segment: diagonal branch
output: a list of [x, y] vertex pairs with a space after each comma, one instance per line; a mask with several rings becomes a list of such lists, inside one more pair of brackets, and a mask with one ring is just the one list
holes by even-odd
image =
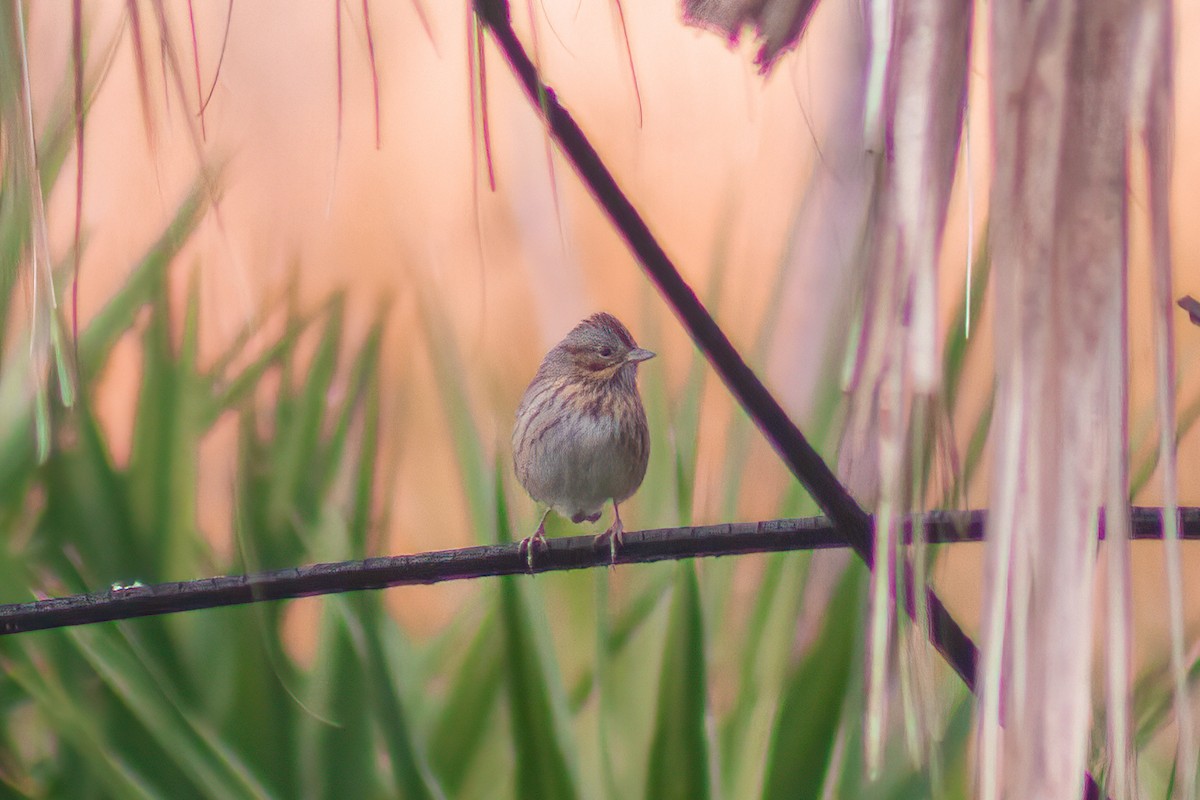
[[[514, 543], [322, 564], [251, 574], [153, 585], [115, 586], [108, 591], [0, 606], [0, 635], [274, 600], [530, 572], [525, 557]], [[847, 546], [839, 531], [824, 516], [626, 532], [616, 563], [627, 564], [689, 558], [839, 548]], [[538, 550], [533, 573], [610, 566], [608, 546], [597, 547], [593, 535], [549, 539], [545, 550]], [[926, 513], [922, 518], [925, 542], [940, 544], [983, 540], [985, 517], [983, 511]], [[1132, 513], [1132, 539], [1162, 539], [1160, 508], [1133, 508]], [[1200, 540], [1200, 507], [1180, 509], [1181, 537]], [[912, 540], [912, 519], [904, 524], [905, 540]]]
[[[555, 140], [625, 240], [719, 376], [846, 541], [869, 567], [875, 563], [870, 518], [839, 481], [763, 383], [744, 360], [680, 274], [575, 121], [559, 102], [553, 89], [544, 85], [510, 24], [507, 0], [475, 0], [476, 12], [492, 32], [497, 43]], [[931, 641], [968, 685], [974, 690], [978, 649], [932, 591], [928, 594]], [[910, 616], [916, 608], [911, 595], [904, 602]]]

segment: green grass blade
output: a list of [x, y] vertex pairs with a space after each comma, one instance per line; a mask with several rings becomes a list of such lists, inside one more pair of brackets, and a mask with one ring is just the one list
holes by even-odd
[[[648, 584], [640, 589], [631, 601], [626, 604], [615, 621], [608, 623], [609, 630], [606, 638], [609, 660], [621, 653], [641, 627], [649, 620], [665, 596], [669, 593], [672, 583], [669, 571], [660, 573]], [[595, 686], [595, 672], [591, 669], [585, 669], [573, 685], [569, 695], [569, 707], [572, 713], [577, 713], [590, 696]]]
[[736, 654], [731, 660], [738, 674], [738, 690], [731, 709], [722, 719], [719, 731], [725, 796], [751, 796], [760, 792], [764, 765], [760, 753], [767, 739], [758, 733], [770, 719], [789, 671], [792, 653], [792, 641], [812, 554], [779, 554], [768, 555], [762, 575], [758, 580], [754, 605], [747, 621], [727, 624], [720, 641], [724, 650]]
[[166, 278], [162, 276], [154, 290], [151, 316], [143, 337], [143, 374], [135, 422], [129, 472], [130, 495], [141, 529], [149, 533], [144, 542], [151, 546], [149, 562], [143, 565], [152, 580], [180, 580], [195, 577], [191, 569], [198, 539], [195, 522], [199, 435], [196, 419], [200, 407], [195, 365], [198, 342], [198, 292], [193, 289], [189, 294], [178, 352], [174, 351]]
[[[7, 335], [11, 333], [7, 324], [9, 310], [15, 294], [17, 269], [31, 229], [31, 216], [28, 191], [18, 191], [18, 171], [10, 168], [0, 171], [0, 262], [7, 266], [0, 271], [0, 351], [4, 350]], [[57, 87], [54, 98], [48, 105], [36, 149], [39, 174], [44, 196], [49, 197], [74, 144], [73, 105], [74, 88], [71, 81], [62, 80]], [[101, 61], [89, 60], [92, 64], [84, 79], [86, 105], [89, 109], [121, 37], [114, 37]], [[10, 82], [18, 71], [11, 62], [12, 51], [0, 51], [0, 61], [9, 71], [0, 83], [0, 112], [7, 118], [18, 111], [9, 104], [16, 102], [14, 97], [4, 91], [20, 91]]]
[[274, 524], [283, 525], [296, 515], [305, 520], [315, 520], [319, 507], [320, 487], [327, 485], [326, 478], [338, 465], [322, 462], [321, 442], [329, 394], [339, 358], [344, 315], [344, 296], [339, 294], [331, 305], [326, 323], [307, 371], [307, 379], [294, 391], [287, 387], [281, 389], [280, 404], [286, 404], [287, 412], [278, 414], [280, 428], [273, 440], [273, 473], [267, 500], [267, 516]]
[[764, 800], [819, 797], [823, 785], [840, 723], [862, 615], [863, 591], [867, 570], [857, 562], [852, 562], [847, 568], [838, 588], [828, 604], [821, 632], [791, 676], [785, 689], [773, 730], [763, 794]]
[[[1174, 698], [1169, 688], [1170, 680], [1169, 663], [1164, 659], [1158, 659], [1151, 663], [1139, 676], [1133, 688], [1133, 706], [1136, 723], [1135, 742], [1139, 751], [1148, 746], [1153, 738], [1159, 734], [1164, 726], [1174, 722], [1172, 711]], [[1200, 658], [1190, 664], [1186, 677], [1188, 688], [1193, 691], [1200, 682]]]
[[164, 794], [137, 771], [137, 757], [131, 764], [122, 752], [112, 747], [101, 727], [101, 722], [57, 681], [51, 670], [36, 667], [22, 655], [17, 659], [3, 659], [4, 674], [21, 688], [56, 733], [60, 746], [65, 750], [70, 749], [82, 762], [74, 765], [76, 774], [83, 773], [89, 784], [94, 782], [114, 796], [134, 800], [156, 800]]
[[971, 480], [976, 473], [982, 458], [986, 444], [994, 411], [995, 395], [994, 390], [989, 394], [972, 430], [964, 459], [961, 477], [957, 479], [965, 496], [965, 492], [969, 489]]
[[[224, 369], [213, 367], [210, 380], [214, 383], [213, 396], [207, 402], [201, 417], [201, 424], [206, 428], [214, 424], [220, 415], [236, 407], [250, 397], [267, 371], [292, 356], [297, 340], [315, 317], [306, 316], [298, 318], [291, 318], [284, 332], [259, 355], [233, 376], [228, 378], [223, 377]], [[230, 357], [228, 350], [222, 360]]]
[[381, 321], [374, 328], [370, 339], [372, 346], [365, 349], [361, 360], [365, 374], [361, 381], [365, 384], [361, 393], [363, 397], [362, 428], [359, 438], [359, 452], [354, 471], [353, 498], [349, 524], [350, 553], [357, 558], [365, 558], [368, 554], [378, 469], [380, 444], [379, 439], [380, 430], [381, 398], [379, 375], [379, 352], [382, 327]]
[[183, 705], [178, 699], [165, 696], [162, 685], [145, 666], [118, 638], [114, 629], [90, 626], [69, 629], [70, 640], [112, 692], [153, 736], [171, 760], [205, 796], [228, 798], [262, 798], [273, 796], [225, 747], [214, 746], [216, 739], [211, 735], [200, 735], [194, 726], [197, 717], [182, 712]]
[[985, 226], [974, 262], [974, 274], [970, 295], [958, 303], [950, 325], [947, 330], [947, 338], [944, 344], [943, 369], [943, 378], [945, 406], [952, 413], [955, 408], [966, 360], [971, 344], [978, 337], [966, 338], [966, 316], [969, 307], [970, 319], [979, 320], [989, 283], [990, 267], [989, 227]]
[[146, 541], [129, 500], [128, 480], [114, 465], [98, 421], [93, 414], [87, 397], [83, 396], [71, 412], [76, 446], [56, 450], [41, 471], [40, 480], [46, 491], [47, 505], [38, 526], [38, 539], [48, 550], [43, 556], [42, 565], [52, 564], [59, 578], [73, 574], [77, 569], [62, 556], [72, 550], [79, 555], [79, 562], [88, 572], [84, 580], [70, 584], [80, 590], [94, 590], [97, 584], [149, 578], [144, 572], [148, 557]]
[[[430, 760], [434, 771], [450, 796], [456, 797], [479, 750], [485, 743], [483, 738], [488, 729], [487, 723], [498, 703], [501, 690], [505, 685], [504, 662], [504, 649], [495, 614], [486, 614], [464, 655], [460, 669], [451, 686], [448, 697], [430, 735]], [[463, 720], [472, 720], [474, 724], [464, 725]]]
[[955, 704], [950, 714], [949, 722], [938, 743], [939, 753], [936, 763], [943, 765], [947, 773], [941, 777], [932, 773], [928, 767], [911, 771], [901, 779], [895, 782], [895, 786], [886, 794], [887, 800], [907, 800], [914, 798], [968, 797], [971, 784], [967, 761], [967, 746], [971, 739], [973, 703], [967, 694]]
[[[362, 412], [364, 429], [359, 439], [362, 445], [355, 468], [367, 468], [356, 483], [357, 500], [366, 505], [358, 507], [356, 516], [351, 517], [353, 543], [350, 557], [365, 557], [366, 536], [369, 524], [370, 503], [378, 441], [373, 432], [377, 427], [379, 358], [383, 332], [381, 320], [373, 324], [351, 365], [346, 381], [348, 387], [345, 397], [327, 425], [330, 430], [328, 437], [320, 443], [320, 463], [325, 465], [313, 490], [323, 495], [329, 491], [345, 463], [346, 451], [353, 422]], [[373, 391], [375, 415], [366, 407], [372, 404]]]
[[400, 633], [395, 622], [388, 618], [382, 604], [382, 595], [360, 593], [344, 599], [346, 608], [353, 616], [351, 629], [359, 633], [359, 659], [364, 670], [369, 712], [382, 736], [384, 749], [392, 766], [395, 795], [410, 800], [443, 800], [445, 795], [433, 776], [424, 753], [425, 742], [413, 727], [412, 718], [402, 701], [398, 683], [403, 673], [401, 667], [388, 659], [384, 637], [396, 638]]
[[[534, 608], [542, 607], [530, 603], [520, 583], [529, 579], [522, 576], [501, 577], [501, 619], [505, 637], [504, 648], [513, 746], [515, 751], [516, 797], [543, 800], [566, 800], [579, 797], [576, 778], [568, 754], [573, 750], [566, 723], [566, 700], [552, 665], [550, 649], [538, 638], [533, 621]], [[511, 538], [506, 502], [501, 489], [497, 494], [496, 525], [503, 538]], [[497, 474], [497, 486], [502, 484]]]
[[196, 705], [208, 710], [208, 716], [231, 748], [257, 774], [269, 781], [276, 795], [287, 798], [299, 796], [299, 785], [296, 780], [297, 741], [307, 710], [298, 698], [306, 696], [304, 680], [309, 674], [296, 669], [286, 653], [281, 630], [282, 604], [259, 604], [249, 608], [218, 609], [195, 615], [178, 615], [179, 625], [189, 621], [191, 628], [173, 630], [187, 670], [186, 677], [176, 683], [181, 687], [194, 687], [199, 694]]
[[277, 315], [283, 316], [284, 328], [279, 338], [285, 338], [291, 332], [302, 329], [325, 312], [327, 305], [321, 304], [313, 311], [302, 315], [289, 314], [290, 304], [295, 300], [295, 272], [290, 281], [265, 298], [254, 311], [251, 317], [241, 324], [232, 339], [226, 343], [224, 350], [210, 361], [210, 375], [228, 385], [233, 380], [228, 374], [237, 362], [247, 359], [246, 353], [248, 348], [271, 324], [271, 320]]
[[655, 799], [704, 800], [712, 795], [712, 767], [706, 723], [708, 713], [706, 663], [703, 616], [699, 587], [693, 562], [684, 560], [678, 564], [660, 677], [658, 706], [647, 775], [645, 797]]
[[471, 410], [470, 395], [465, 376], [471, 372], [464, 363], [455, 342], [453, 328], [433, 300], [421, 294], [419, 298], [419, 308], [432, 363], [438, 395], [445, 413], [462, 477], [466, 502], [477, 542], [486, 543], [496, 541], [493, 526], [497, 517], [491, 501], [495, 493], [489, 474], [490, 460], [486, 454]]
[[163, 279], [172, 261], [194, 230], [207, 206], [204, 187], [198, 183], [190, 191], [181, 203], [168, 227], [141, 259], [121, 288], [104, 305], [79, 336], [79, 365], [84, 383], [93, 380], [106, 361], [109, 353], [121, 335], [132, 327], [140, 309], [152, 300], [157, 286]]
[[376, 772], [372, 767], [375, 756], [367, 686], [363, 679], [361, 659], [355, 648], [354, 635], [339, 598], [328, 598], [323, 602], [317, 662], [311, 673], [311, 682], [314, 692], [307, 702], [328, 719], [304, 718], [300, 740], [300, 784], [308, 798], [370, 797], [379, 794], [380, 788], [375, 780]]
[[[1146, 454], [1138, 463], [1130, 480], [1130, 498], [1136, 498], [1149, 482], [1158, 465], [1159, 453], [1159, 447], [1150, 446]], [[1200, 418], [1200, 392], [1182, 409], [1178, 415], [1175, 440], [1177, 446]], [[1131, 446], [1131, 452], [1135, 449]]]

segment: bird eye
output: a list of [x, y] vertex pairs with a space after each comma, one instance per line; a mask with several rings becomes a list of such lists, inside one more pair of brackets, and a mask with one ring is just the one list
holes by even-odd
[[607, 358], [612, 356], [613, 352], [612, 348], [607, 346], [603, 346], [599, 351], [601, 356]]

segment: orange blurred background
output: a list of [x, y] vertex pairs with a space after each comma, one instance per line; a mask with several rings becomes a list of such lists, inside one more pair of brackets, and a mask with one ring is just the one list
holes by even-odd
[[[203, 348], [211, 357], [298, 271], [300, 293], [310, 307], [334, 288], [348, 288], [351, 338], [362, 336], [384, 297], [391, 302], [385, 354], [383, 437], [398, 465], [390, 496], [389, 552], [408, 552], [473, 543], [447, 424], [433, 381], [421, 306], [430, 302], [449, 321], [466, 365], [484, 447], [506, 456], [517, 399], [545, 350], [579, 319], [598, 308], [613, 311], [653, 350], [670, 391], [679, 390], [691, 357], [691, 344], [568, 165], [550, 149], [538, 119], [489, 41], [487, 48], [487, 103], [497, 190], [488, 190], [479, 136], [472, 133], [467, 58], [468, 14], [464, 3], [373, 3], [369, 10], [379, 74], [381, 147], [375, 148], [372, 82], [361, 4], [299, 4], [278, 0], [233, 4], [227, 46], [201, 131], [186, 5], [166, 3], [184, 100], [171, 67], [163, 68], [151, 14], [143, 13], [154, 132], [145, 126], [123, 1], [84, 3], [89, 66], [98, 68], [111, 42], [117, 41], [110, 71], [87, 117], [80, 306], [81, 325], [109, 298], [203, 168], [216, 177], [220, 201], [189, 245], [177, 278], [197, 269], [203, 307]], [[678, 2], [625, 3], [623, 10], [641, 102], [641, 117], [613, 0], [514, 3], [518, 31], [535, 48], [545, 74], [685, 276], [703, 298], [720, 291], [717, 319], [744, 351], [755, 341], [781, 259], [787, 259], [783, 314], [760, 372], [805, 427], [829, 337], [844, 337], [850, 325], [837, 317], [856, 243], [838, 240], [838, 192], [851, 192], [872, 156], [839, 147], [849, 83], [865, 46], [857, 3], [822, 3], [803, 43], [763, 79], [752, 64], [753, 43], [731, 48], [716, 36], [681, 25]], [[944, 326], [963, 292], [970, 199], [976, 239], [986, 219], [988, 167], [987, 7], [977, 21], [970, 107], [970, 193], [963, 168], [951, 204], [941, 275]], [[1200, 294], [1196, 185], [1200, 187], [1200, 155], [1186, 145], [1198, 136], [1200, 58], [1193, 47], [1179, 49], [1173, 219], [1176, 293]], [[1135, 221], [1130, 285], [1131, 427], [1152, 442], [1153, 365], [1141, 187], [1134, 183], [1129, 202]], [[35, 113], [46, 109], [70, 71], [70, 3], [30, 3], [28, 22]], [[204, 444], [200, 526], [230, 553], [232, 419]], [[717, 381], [705, 388], [694, 521], [716, 521], [719, 466], [731, 401]], [[130, 441], [137, 351], [131, 341], [120, 349], [103, 383], [99, 406], [114, 443]], [[790, 476], [766, 446], [757, 440], [739, 516], [751, 520], [775, 515]], [[1135, 546], [1139, 631], [1146, 643], [1163, 639], [1163, 585], [1156, 545]], [[473, 590], [465, 584], [405, 591], [396, 611], [417, 629], [438, 627]], [[979, 547], [965, 547], [943, 561], [937, 579], [969, 622], [978, 612]], [[221, 54], [227, 5], [194, 3], [200, 82], [206, 94]], [[71, 247], [74, 201], [74, 155], [48, 202], [54, 255]], [[1200, 390], [1200, 331], [1176, 317], [1181, 407]], [[1180, 448], [1181, 502], [1200, 505], [1200, 438], [1191, 435]], [[991, 379], [986, 351], [970, 362], [958, 447]], [[1179, 4], [1178, 41], [1188, 42], [1200, 22], [1195, 4]], [[339, 130], [335, 9], [341, 9], [344, 102]], [[1185, 586], [1200, 585], [1200, 551], [1188, 545]], [[986, 505], [986, 476], [971, 487], [971, 505]], [[974, 328], [985, 350], [993, 321], [986, 315]], [[1160, 497], [1153, 483], [1138, 502], [1155, 505]], [[530, 504], [517, 506], [518, 519], [533, 521]]]

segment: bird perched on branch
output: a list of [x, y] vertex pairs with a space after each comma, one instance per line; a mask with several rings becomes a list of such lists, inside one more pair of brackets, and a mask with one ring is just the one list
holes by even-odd
[[638, 364], [656, 354], [638, 347], [626, 327], [611, 314], [598, 313], [582, 321], [548, 352], [519, 404], [512, 438], [514, 466], [518, 480], [534, 500], [548, 505], [534, 534], [521, 542], [520, 548], [532, 569], [535, 548], [545, 546], [545, 519], [551, 509], [575, 523], [598, 521], [605, 503], [612, 500], [614, 512], [612, 526], [596, 537], [597, 543], [607, 540], [613, 562], [624, 532], [618, 504], [631, 497], [643, 481], [649, 457], [649, 429], [636, 382]]

